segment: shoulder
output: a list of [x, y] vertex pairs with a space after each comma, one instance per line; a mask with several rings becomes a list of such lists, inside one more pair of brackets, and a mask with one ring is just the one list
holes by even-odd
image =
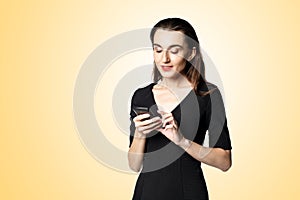
[[223, 100], [221, 92], [218, 86], [212, 83], [207, 82], [206, 84], [207, 86], [207, 93], [210, 99], [210, 101], [214, 101], [215, 102], [217, 101], [222, 102]]
[[151, 94], [152, 96], [152, 90], [153, 86], [157, 83], [151, 83], [147, 85], [146, 86], [137, 88], [134, 92], [133, 95], [132, 99], [136, 101], [141, 101], [146, 98], [150, 97]]
[[141, 95], [146, 94], [150, 92], [151, 92], [151, 91], [153, 87], [156, 83], [151, 83], [147, 85], [146, 86], [137, 88], [134, 93], [136, 95], [137, 94]]
[[198, 89], [199, 97], [202, 101], [206, 102], [205, 105], [208, 106], [212, 106], [212, 105], [216, 106], [217, 105], [223, 107], [223, 98], [220, 90], [217, 85], [214, 84], [209, 82], [207, 82], [203, 84]]
[[207, 87], [209, 91], [212, 91], [218, 89], [218, 88], [215, 84], [208, 82], [206, 82]]
[[225, 110], [224, 103], [221, 91], [217, 86], [211, 83], [208, 84], [209, 91], [208, 96], [207, 94], [209, 100], [208, 103], [210, 104], [208, 104], [210, 108], [214, 112], [216, 112], [220, 114], [224, 114]]
[[204, 82], [200, 84], [199, 84], [197, 89], [197, 93], [201, 95], [203, 97], [210, 97], [208, 96], [215, 94], [213, 93], [218, 93], [220, 92], [218, 87], [214, 84], [209, 82]]

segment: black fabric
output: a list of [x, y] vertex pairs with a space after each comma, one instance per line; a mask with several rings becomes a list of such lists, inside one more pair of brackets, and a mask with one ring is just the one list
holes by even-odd
[[[208, 200], [208, 193], [205, 180], [201, 168], [201, 163], [182, 150], [182, 149], [167, 139], [164, 135], [159, 132], [152, 132], [146, 140], [145, 153], [143, 164], [143, 168], [137, 180], [133, 196], [133, 200], [201, 200]], [[209, 136], [209, 146], [229, 150], [232, 148], [227, 125], [227, 120], [225, 114], [225, 110], [221, 94], [217, 87], [211, 85], [201, 89], [206, 90], [213, 90], [210, 94], [204, 96], [196, 95], [193, 90], [185, 98], [172, 112], [175, 119], [179, 124], [179, 128], [185, 137], [199, 144], [203, 143], [207, 129]], [[152, 89], [155, 84], [155, 82], [145, 87], [136, 90], [132, 98], [130, 116], [131, 123], [130, 128], [130, 133], [129, 148], [134, 138], [135, 127], [132, 120], [136, 115], [131, 108], [134, 106], [143, 106], [151, 108], [156, 107]], [[163, 163], [164, 167], [157, 167], [157, 163]], [[166, 149], [166, 151], [159, 151]]]

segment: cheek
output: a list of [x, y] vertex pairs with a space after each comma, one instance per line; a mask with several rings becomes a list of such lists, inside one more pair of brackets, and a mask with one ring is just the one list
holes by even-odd
[[159, 62], [161, 58], [161, 56], [157, 54], [154, 53], [153, 56], [155, 62]]
[[178, 72], [182, 71], [185, 67], [186, 63], [185, 59], [179, 58], [181, 59], [177, 59], [176, 62], [176, 64], [174, 62], [174, 65], [176, 65], [176, 68], [177, 73]]
[[185, 65], [185, 59], [183, 57], [179, 56], [174, 56], [172, 59], [173, 64], [178, 66]]

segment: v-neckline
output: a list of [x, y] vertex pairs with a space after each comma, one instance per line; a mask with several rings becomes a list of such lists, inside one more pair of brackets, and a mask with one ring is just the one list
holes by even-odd
[[[186, 100], [189, 95], [190, 97], [191, 92], [192, 94], [193, 89], [191, 89], [183, 99], [169, 112], [172, 113]], [[157, 85], [157, 83], [153, 83], [150, 89], [151, 89], [151, 96], [154, 103], [157, 108], [157, 104], [155, 100], [153, 91], [152, 90], [155, 85]]]

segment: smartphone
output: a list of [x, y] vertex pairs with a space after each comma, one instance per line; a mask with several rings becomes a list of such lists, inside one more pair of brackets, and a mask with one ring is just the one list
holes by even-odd
[[137, 106], [133, 106], [133, 108], [132, 108], [136, 115], [145, 114], [145, 113], [149, 113], [149, 108], [147, 107]]
[[162, 117], [161, 116], [157, 111], [157, 107], [153, 107], [153, 106], [149, 109], [148, 107], [138, 106], [133, 106], [132, 110], [133, 108], [133, 111], [137, 114], [135, 115], [143, 114], [147, 113], [150, 114], [150, 117], [143, 120], [149, 119], [154, 117], [158, 116]]

